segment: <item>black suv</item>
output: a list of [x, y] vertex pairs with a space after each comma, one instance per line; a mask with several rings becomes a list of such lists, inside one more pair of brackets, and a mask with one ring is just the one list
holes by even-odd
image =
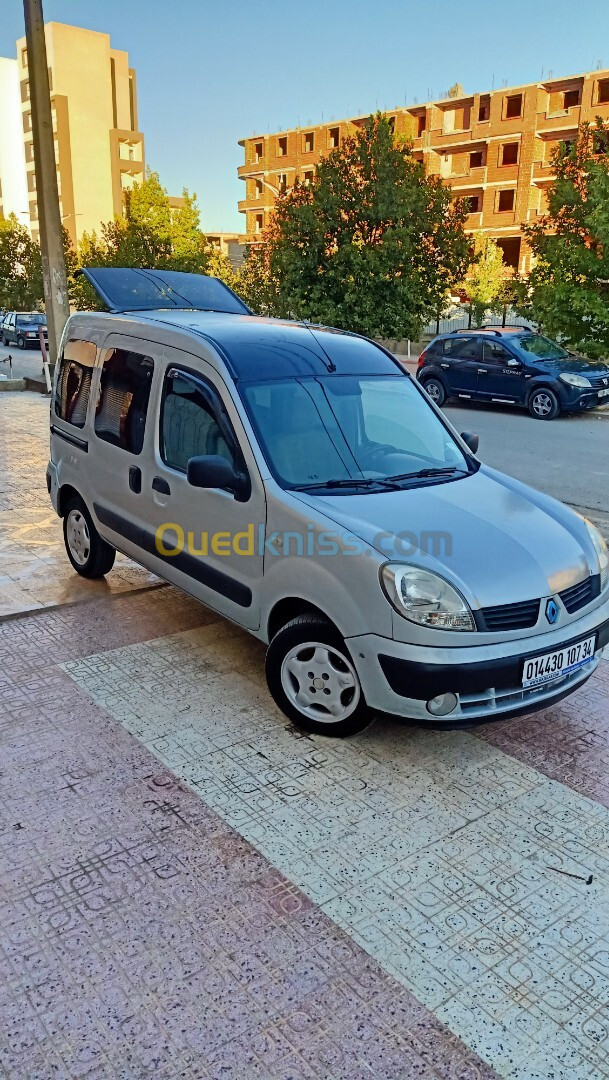
[[477, 329], [456, 331], [435, 338], [419, 357], [417, 378], [437, 405], [441, 406], [450, 396], [523, 405], [535, 419], [551, 420], [561, 413], [578, 412], [609, 403], [609, 366], [606, 362], [588, 360], [570, 353], [552, 341], [524, 327], [484, 327]]
[[48, 340], [46, 315], [38, 312], [9, 312], [3, 318], [0, 329], [3, 345], [8, 346], [13, 342], [21, 349], [31, 346], [36, 348], [40, 345], [39, 328], [42, 325], [44, 341]]

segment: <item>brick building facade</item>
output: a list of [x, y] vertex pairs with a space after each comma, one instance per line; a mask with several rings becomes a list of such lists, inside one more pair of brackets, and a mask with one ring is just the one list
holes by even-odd
[[[491, 236], [503, 247], [505, 262], [525, 273], [530, 268], [530, 254], [521, 235], [521, 226], [546, 212], [546, 189], [553, 178], [552, 152], [559, 142], [573, 139], [581, 122], [594, 122], [596, 115], [609, 122], [609, 70], [454, 98], [450, 98], [386, 112], [397, 135], [408, 135], [413, 141], [413, 154], [424, 163], [428, 174], [439, 175], [459, 197], [467, 197], [471, 205], [465, 229]], [[240, 140], [246, 161], [237, 172], [246, 185], [246, 197], [239, 202], [239, 210], [246, 214], [246, 235], [251, 242], [265, 226], [279, 192], [297, 179], [306, 183], [313, 175], [316, 163], [367, 120], [364, 116]]]

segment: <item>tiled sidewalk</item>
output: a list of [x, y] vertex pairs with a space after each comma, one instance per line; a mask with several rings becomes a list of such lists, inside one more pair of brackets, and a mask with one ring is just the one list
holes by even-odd
[[49, 400], [36, 393], [1, 393], [0, 402], [0, 616], [112, 595], [116, 593], [147, 587], [159, 581], [156, 577], [119, 554], [112, 574], [100, 581], [87, 581], [75, 575], [65, 555], [61, 522], [51, 507], [45, 483], [49, 444]]
[[607, 871], [609, 867], [609, 813], [601, 804], [600, 776], [592, 800], [585, 798], [587, 766], [578, 772], [578, 753], [607, 753], [607, 663], [578, 695], [538, 718], [460, 733], [421, 732], [398, 724], [376, 724], [354, 740], [338, 742], [300, 735], [277, 714], [262, 683], [263, 647], [169, 587], [0, 622], [0, 1030], [0, 1068], [10, 1077], [239, 1077], [393, 1080], [505, 1076], [520, 1080], [609, 1077], [609, 1046], [605, 1020], [609, 998]]
[[[167, 588], [112, 601], [35, 614], [0, 624], [1, 685], [0, 926], [0, 1067], [10, 1078], [93, 1077], [209, 1077], [328, 1078], [441, 1078], [472, 1080], [494, 1075], [445, 1026], [197, 795], [192, 793], [108, 712], [93, 701], [60, 666], [81, 661], [104, 671], [99, 655], [118, 646], [135, 652], [125, 681], [114, 687], [129, 694], [138, 681], [144, 693], [139, 705], [152, 715], [158, 686], [145, 683], [143, 668], [137, 666], [138, 644], [171, 633], [209, 622], [204, 609]], [[241, 637], [237, 645], [228, 641], [224, 664], [215, 653], [219, 676], [229, 662], [252, 670], [261, 648]], [[267, 717], [268, 734], [312, 752], [312, 741], [285, 734], [281, 721], [266, 701], [256, 712]], [[226, 705], [242, 733], [244, 703], [233, 697]], [[228, 632], [224, 622], [209, 627], [216, 650]], [[201, 732], [200, 758], [205, 763], [210, 746]]]

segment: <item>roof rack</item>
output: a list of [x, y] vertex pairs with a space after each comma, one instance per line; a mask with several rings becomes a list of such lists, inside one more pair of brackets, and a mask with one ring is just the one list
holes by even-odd
[[[526, 325], [516, 324], [507, 324], [500, 327], [500, 330], [522, 330], [532, 332], [532, 328]], [[484, 324], [477, 329], [487, 330], [492, 329], [496, 330], [497, 327], [491, 324]]]
[[501, 335], [500, 331], [493, 327], [487, 326], [481, 327], [475, 327], [456, 329], [450, 332], [453, 334], [470, 334], [479, 332], [481, 330], [487, 330], [494, 333], [498, 336], [502, 336]]

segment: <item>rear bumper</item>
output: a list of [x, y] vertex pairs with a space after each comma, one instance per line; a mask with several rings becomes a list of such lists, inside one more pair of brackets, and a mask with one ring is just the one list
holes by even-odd
[[[571, 693], [591, 675], [600, 661], [603, 648], [609, 643], [609, 600], [601, 607], [557, 632], [480, 648], [443, 648], [428, 650], [372, 635], [349, 639], [348, 643], [369, 705], [376, 710], [413, 719], [453, 724], [488, 721], [537, 710], [548, 706]], [[524, 660], [579, 641], [596, 633], [595, 657], [589, 663], [567, 675], [536, 687], [522, 688], [522, 674]], [[433, 717], [426, 708], [427, 701], [443, 693], [455, 693], [458, 707], [444, 718]]]

